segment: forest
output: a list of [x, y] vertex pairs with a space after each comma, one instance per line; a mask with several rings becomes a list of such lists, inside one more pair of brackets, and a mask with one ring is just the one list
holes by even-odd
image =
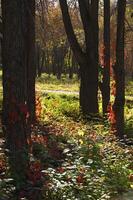
[[0, 3], [0, 200], [133, 200], [133, 0], [9, 0], [1, 0]]

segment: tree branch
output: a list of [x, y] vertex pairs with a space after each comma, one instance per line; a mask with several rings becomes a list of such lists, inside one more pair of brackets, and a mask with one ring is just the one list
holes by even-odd
[[73, 52], [79, 64], [82, 62], [82, 59], [85, 55], [82, 50], [78, 42], [75, 34], [73, 28], [70, 17], [68, 9], [67, 0], [59, 0], [62, 13], [63, 20], [66, 32], [68, 39], [69, 42]]

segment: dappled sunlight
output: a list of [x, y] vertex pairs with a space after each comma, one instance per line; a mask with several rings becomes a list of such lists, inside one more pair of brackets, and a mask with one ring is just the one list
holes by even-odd
[[132, 59], [133, 48], [132, 44], [133, 38], [132, 30], [133, 24], [133, 12], [131, 0], [95, 0], [91, 1], [79, 0], [36, 0], [24, 1], [12, 0], [14, 1], [3, 0], [0, 4], [0, 200], [133, 200], [133, 57]]

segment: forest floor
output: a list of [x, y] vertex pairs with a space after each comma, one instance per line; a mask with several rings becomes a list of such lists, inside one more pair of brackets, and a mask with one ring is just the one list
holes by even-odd
[[79, 95], [79, 92], [74, 91], [60, 90], [40, 90], [42, 91], [36, 91], [39, 93], [40, 92], [40, 94], [51, 93], [56, 94], [60, 94], [73, 95]]
[[[124, 141], [120, 141], [111, 133], [110, 122], [102, 118], [102, 116], [99, 118], [96, 117], [94, 121], [90, 119], [84, 119], [80, 113], [79, 108], [79, 100], [78, 93], [79, 83], [76, 79], [71, 80], [63, 78], [61, 82], [56, 80], [55, 77], [47, 78], [47, 76], [43, 74], [42, 78], [38, 78], [36, 86], [38, 99], [37, 101], [38, 121], [32, 129], [32, 148], [31, 161], [30, 165], [31, 169], [28, 179], [29, 183], [19, 194], [19, 200], [24, 199], [37, 200], [104, 200], [108, 199], [117, 200], [132, 200], [133, 192], [133, 147], [124, 143]], [[0, 128], [0, 134], [1, 138], [0, 143], [0, 200], [17, 200], [15, 196], [11, 197], [15, 189], [12, 183], [13, 181], [10, 176], [7, 159], [3, 151], [3, 144], [2, 131]], [[126, 142], [131, 143], [133, 136], [133, 82], [128, 82], [126, 89], [125, 122], [125, 137], [127, 136]], [[101, 110], [101, 102], [100, 104], [100, 112]]]

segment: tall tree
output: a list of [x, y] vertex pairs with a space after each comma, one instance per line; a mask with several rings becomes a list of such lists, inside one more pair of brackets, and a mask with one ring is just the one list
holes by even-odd
[[77, 40], [72, 24], [69, 13], [68, 9], [67, 0], [60, 0], [60, 5], [62, 12], [63, 20], [68, 39], [73, 52], [76, 59], [80, 67], [80, 75], [81, 79], [80, 90], [80, 104], [83, 114], [87, 115], [90, 114], [94, 114], [98, 113], [98, 96], [97, 98], [98, 90], [98, 9], [99, 1], [97, 0], [90, 1], [82, 0], [78, 0], [80, 13], [82, 21], [85, 34], [85, 40], [86, 50], [84, 53], [83, 51]]
[[117, 30], [116, 49], [116, 63], [114, 67], [115, 78], [116, 84], [116, 94], [115, 101], [113, 107], [114, 112], [115, 116], [116, 124], [115, 122], [116, 135], [120, 137], [121, 139], [124, 135], [124, 113], [125, 95], [125, 81], [124, 62], [124, 41], [125, 23], [125, 16], [126, 0], [118, 0], [118, 6], [117, 4], [118, 9], [117, 20]]
[[107, 112], [107, 108], [110, 100], [110, 0], [104, 0], [104, 53], [103, 51], [104, 55], [103, 77], [102, 88], [101, 87], [102, 91], [102, 103], [103, 113], [105, 113]]
[[14, 175], [14, 173], [24, 181], [26, 177], [26, 173], [28, 162], [27, 140], [30, 134], [29, 123], [29, 118], [31, 114], [31, 105], [34, 106], [33, 103], [34, 94], [32, 93], [34, 89], [34, 78], [32, 70], [33, 69], [34, 61], [31, 60], [34, 58], [34, 32], [35, 34], [34, 25], [34, 0], [24, 1], [26, 0], [14, 0], [10, 1], [6, 0], [2, 0], [2, 8], [3, 30], [3, 44], [2, 51], [3, 73], [3, 128], [5, 135], [6, 139], [6, 143], [10, 153], [11, 169]]
[[26, 43], [27, 45], [25, 50], [27, 55], [26, 56], [27, 62], [26, 67], [27, 65], [27, 87], [28, 93], [27, 98], [27, 102], [29, 110], [29, 123], [33, 123], [36, 117], [35, 114], [35, 79], [36, 73], [35, 56], [35, 0], [28, 0], [30, 1], [25, 1], [26, 17], [26, 27], [27, 31], [26, 36]]

